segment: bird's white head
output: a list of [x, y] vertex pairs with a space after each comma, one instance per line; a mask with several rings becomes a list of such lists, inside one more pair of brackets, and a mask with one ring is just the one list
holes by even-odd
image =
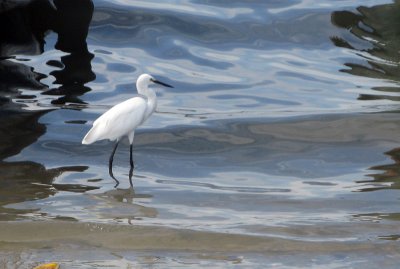
[[167, 87], [171, 87], [171, 88], [173, 87], [165, 83], [161, 82], [157, 80], [152, 76], [148, 74], [141, 74], [137, 80], [136, 85], [138, 93], [141, 94], [146, 95], [149, 85], [151, 85], [153, 83], [159, 84], [164, 86]]

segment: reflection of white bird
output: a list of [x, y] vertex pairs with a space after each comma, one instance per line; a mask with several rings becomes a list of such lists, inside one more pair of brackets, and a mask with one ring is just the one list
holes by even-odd
[[85, 136], [82, 141], [82, 144], [90, 144], [99, 140], [108, 139], [112, 141], [116, 141], [116, 143], [109, 160], [109, 175], [115, 179], [112, 173], [112, 168], [113, 158], [119, 142], [124, 136], [128, 137], [130, 145], [130, 164], [132, 169], [134, 167], [132, 155], [133, 142], [135, 129], [140, 125], [153, 113], [156, 108], [157, 102], [156, 93], [148, 87], [152, 83], [156, 83], [168, 87], [173, 87], [155, 79], [150, 75], [146, 74], [141, 74], [137, 80], [136, 85], [139, 96], [134, 97], [116, 105], [107, 111], [94, 121], [93, 126]]

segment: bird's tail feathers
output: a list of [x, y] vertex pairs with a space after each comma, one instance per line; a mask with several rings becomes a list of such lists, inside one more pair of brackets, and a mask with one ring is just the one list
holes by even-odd
[[95, 142], [96, 140], [97, 142], [97, 136], [95, 131], [93, 127], [85, 136], [82, 141], [82, 144], [91, 144]]

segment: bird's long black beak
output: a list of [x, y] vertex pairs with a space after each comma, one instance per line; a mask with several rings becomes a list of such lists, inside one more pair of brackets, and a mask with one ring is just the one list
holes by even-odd
[[174, 87], [170, 85], [154, 79], [150, 80], [155, 83], [159, 84], [166, 87], [172, 88]]

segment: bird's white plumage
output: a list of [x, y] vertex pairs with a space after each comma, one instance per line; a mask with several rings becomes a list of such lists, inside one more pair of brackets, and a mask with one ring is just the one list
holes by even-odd
[[141, 97], [134, 97], [116, 105], [99, 117], [93, 124], [93, 126], [83, 139], [82, 144], [90, 144], [99, 140], [107, 139], [114, 141], [124, 136], [129, 136], [134, 130], [138, 126], [146, 120], [145, 115], [147, 104], [146, 98]]
[[156, 94], [147, 86], [153, 81], [155, 81], [153, 77], [144, 73], [138, 78], [136, 86], [138, 91], [142, 96], [136, 96], [116, 105], [102, 115], [94, 121], [93, 126], [82, 140], [82, 144], [90, 144], [96, 141], [106, 139], [113, 141], [118, 140], [127, 135], [131, 145], [133, 143], [134, 133], [135, 129], [147, 119], [154, 111], [157, 105], [156, 98]]

